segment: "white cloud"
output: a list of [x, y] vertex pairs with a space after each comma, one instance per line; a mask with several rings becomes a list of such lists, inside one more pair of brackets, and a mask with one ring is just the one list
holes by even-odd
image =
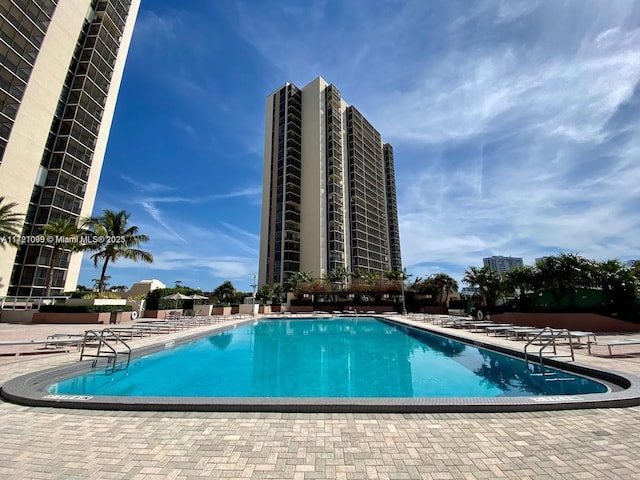
[[[631, 96], [640, 78], [640, 30], [623, 26], [634, 10], [623, 2], [610, 8], [595, 5], [588, 15], [579, 3], [553, 4], [503, 0], [472, 7], [454, 2], [436, 13], [442, 17], [433, 20], [434, 9], [420, 1], [409, 1], [394, 5], [384, 18], [353, 5], [345, 7], [344, 18], [332, 18], [332, 36], [325, 35], [326, 23], [321, 16], [308, 16], [303, 27], [284, 28], [282, 17], [266, 10], [249, 8], [239, 1], [236, 29], [284, 75], [280, 82], [302, 79], [300, 87], [319, 74], [337, 84], [347, 101], [352, 100], [389, 142], [396, 146], [396, 172], [400, 187], [401, 234], [405, 264], [427, 262], [477, 264], [484, 254], [543, 255], [556, 248], [593, 254], [604, 253], [597, 239], [607, 235], [622, 235], [630, 219], [620, 211], [631, 192], [637, 191], [640, 171], [632, 155], [639, 143], [637, 129], [626, 143], [605, 148], [611, 154], [606, 169], [597, 168], [598, 151], [621, 130], [610, 131], [608, 121]], [[561, 20], [579, 16], [570, 30], [560, 29]], [[323, 49], [310, 48], [322, 38]], [[516, 34], [511, 26], [517, 22], [520, 28]], [[402, 157], [403, 146], [412, 156]], [[284, 15], [302, 15], [297, 9]]]
[[121, 174], [120, 177], [128, 183], [134, 186], [139, 192], [144, 193], [157, 193], [170, 191], [175, 189], [175, 187], [158, 183], [151, 182], [147, 182], [143, 181], [145, 179], [136, 180], [126, 175]]
[[259, 235], [257, 235], [251, 232], [249, 232], [238, 227], [234, 225], [229, 224], [225, 222], [222, 222], [222, 226], [223, 225], [231, 231], [258, 243], [260, 239]]
[[158, 208], [151, 202], [146, 202], [144, 201], [140, 203], [142, 206], [152, 218], [158, 222], [167, 232], [171, 234], [173, 238], [176, 238], [186, 243], [186, 240], [182, 237], [172, 228], [169, 225], [163, 218]]
[[501, 0], [499, 4], [497, 15], [497, 22], [510, 22], [522, 17], [535, 10], [538, 6], [538, 2], [534, 0]]
[[[379, 2], [314, 2], [310, 4], [235, 1], [210, 7], [218, 14], [222, 8], [228, 24], [258, 55], [252, 62], [270, 66], [259, 73], [260, 89], [266, 82], [273, 90], [288, 80], [302, 86], [320, 74], [339, 88], [345, 100], [354, 104], [395, 148], [403, 263], [425, 271], [449, 268], [459, 272], [493, 254], [521, 256], [528, 260], [566, 250], [594, 257], [640, 257], [636, 240], [640, 235], [640, 162], [640, 92], [640, 30], [637, 26], [638, 2], [546, 2], [499, 0], [485, 2], [402, 0]], [[156, 220], [150, 227], [158, 231], [158, 266], [178, 269], [180, 265], [241, 276], [254, 271], [259, 237], [241, 225], [208, 219], [200, 224], [177, 217], [174, 204], [198, 205], [237, 198], [259, 203], [261, 186], [189, 194], [127, 179], [140, 188], [141, 198], [132, 200]], [[215, 81], [221, 69], [234, 67], [223, 60], [213, 69], [200, 59], [195, 67], [173, 69], [165, 75], [167, 84], [191, 103], [212, 112], [207, 121], [239, 124], [245, 133], [237, 140], [259, 156], [264, 104], [250, 108], [224, 92]], [[201, 32], [189, 32], [179, 14], [176, 19], [143, 16], [142, 35], [163, 45], [174, 41], [186, 48]], [[182, 253], [169, 243], [169, 225], [189, 242]], [[175, 126], [189, 136], [197, 121], [184, 116]], [[220, 131], [210, 134], [216, 144]]]
[[251, 197], [260, 196], [262, 191], [262, 187], [246, 187], [224, 193], [190, 196], [168, 196], [146, 197], [139, 201], [150, 203], [190, 203], [194, 204], [210, 202], [217, 200], [244, 197]]

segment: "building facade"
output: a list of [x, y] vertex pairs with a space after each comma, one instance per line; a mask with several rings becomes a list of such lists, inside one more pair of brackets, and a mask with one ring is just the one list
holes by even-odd
[[[24, 215], [23, 236], [35, 236], [41, 232], [43, 226], [59, 218], [77, 220], [91, 215], [119, 88], [139, 6], [141, 0], [5, 0], [0, 3], [0, 70], [0, 196], [19, 205], [15, 211]], [[52, 246], [33, 242], [24, 244], [18, 249], [6, 245], [0, 252], [0, 295], [43, 295], [52, 251]], [[80, 269], [81, 255], [65, 251], [55, 266], [53, 293], [75, 289]]]
[[382, 141], [380, 134], [354, 106], [347, 105], [338, 89], [319, 77], [301, 89], [289, 82], [267, 97], [259, 280], [259, 284], [282, 284], [295, 272], [303, 270], [319, 277], [340, 267], [348, 271], [381, 272], [402, 269], [396, 197], [393, 148]]
[[518, 257], [491, 256], [491, 257], [483, 258], [483, 265], [489, 268], [494, 271], [499, 272], [506, 272], [514, 268], [523, 267], [524, 263], [522, 258]]

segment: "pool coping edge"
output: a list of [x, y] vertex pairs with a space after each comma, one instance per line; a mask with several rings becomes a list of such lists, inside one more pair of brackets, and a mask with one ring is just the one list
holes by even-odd
[[[404, 397], [387, 398], [243, 397], [140, 397], [65, 395], [48, 393], [44, 388], [57, 380], [90, 371], [91, 361], [79, 362], [30, 373], [11, 379], [0, 388], [0, 395], [9, 402], [27, 406], [103, 410], [148, 411], [194, 411], [249, 412], [326, 413], [476, 413], [632, 407], [640, 404], [640, 378], [630, 374], [602, 368], [596, 368], [574, 362], [569, 363], [545, 358], [545, 364], [575, 373], [618, 385], [624, 390], [595, 394], [518, 397]], [[133, 349], [131, 359], [136, 358], [166, 349], [168, 344], [177, 346], [249, 323], [254, 323], [254, 318], [202, 332]], [[431, 330], [422, 326], [380, 316], [375, 316], [381, 319], [438, 335], [478, 347], [524, 359], [524, 352], [498, 345], [456, 336], [445, 332]]]

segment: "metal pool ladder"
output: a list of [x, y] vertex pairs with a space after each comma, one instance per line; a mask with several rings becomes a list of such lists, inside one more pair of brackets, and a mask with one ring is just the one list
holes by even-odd
[[[80, 357], [80, 362], [86, 357], [94, 358], [92, 364], [92, 368], [96, 368], [100, 358], [107, 358], [107, 371], [114, 372], [118, 369], [119, 370], [127, 369], [129, 367], [131, 352], [131, 348], [122, 338], [117, 332], [109, 328], [101, 330], [89, 330], [85, 331]], [[96, 348], [96, 352], [90, 353], [86, 352], [87, 347], [92, 348]], [[118, 362], [118, 355], [126, 357], [126, 361]], [[120, 343], [124, 348], [119, 348]], [[114, 342], [112, 346], [110, 341]], [[97, 342], [97, 346], [93, 345]]]
[[[573, 362], [575, 359], [573, 345], [573, 340], [568, 329], [557, 329], [555, 330], [549, 327], [546, 327], [539, 332], [531, 339], [527, 343], [524, 348], [524, 358], [526, 363], [529, 363], [528, 353], [527, 350], [532, 344], [538, 340], [540, 340], [538, 355], [540, 366], [544, 367], [543, 361], [545, 349], [552, 347], [553, 351], [553, 355], [548, 355], [546, 356], [556, 358], [565, 357], [569, 358], [570, 357]], [[569, 345], [570, 353], [565, 355], [558, 355], [556, 347], [556, 339], [561, 338], [569, 338]], [[546, 339], [546, 343], [542, 341]]]

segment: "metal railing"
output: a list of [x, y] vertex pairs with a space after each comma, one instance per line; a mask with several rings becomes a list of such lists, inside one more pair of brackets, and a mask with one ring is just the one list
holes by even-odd
[[[573, 346], [573, 340], [568, 329], [553, 329], [550, 327], [546, 327], [531, 338], [524, 347], [524, 356], [525, 362], [529, 363], [528, 353], [527, 349], [537, 341], [539, 341], [538, 347], [539, 345], [538, 355], [540, 366], [543, 366], [544, 351], [551, 346], [553, 349], [553, 358], [566, 357], [570, 357], [573, 362], [575, 360]], [[558, 338], [569, 338], [569, 344], [570, 354], [566, 355], [560, 355], [557, 353], [556, 342]]]
[[39, 309], [41, 305], [46, 305], [55, 304], [59, 301], [65, 301], [71, 297], [65, 296], [35, 297], [30, 296], [5, 296], [0, 298], [0, 310], [35, 310]]
[[[100, 331], [96, 330], [86, 330], [80, 356], [80, 362], [86, 357], [94, 358], [92, 364], [92, 368], [96, 368], [100, 358], [107, 358], [107, 369], [111, 368], [111, 374], [115, 371], [118, 364], [118, 355], [126, 355], [126, 364], [120, 368], [128, 368], [130, 363], [131, 349], [129, 345], [123, 340], [119, 333], [109, 328]], [[92, 342], [97, 342], [97, 349], [95, 353], [85, 353], [86, 347], [91, 347]], [[118, 350], [118, 344], [122, 344], [125, 350]], [[115, 341], [113, 346], [110, 341]]]

